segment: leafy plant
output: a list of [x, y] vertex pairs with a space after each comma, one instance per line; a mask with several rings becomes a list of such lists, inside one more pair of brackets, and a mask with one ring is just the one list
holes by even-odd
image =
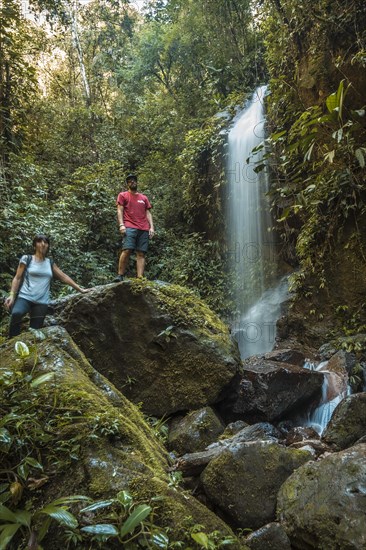
[[55, 500], [33, 513], [25, 509], [17, 509], [12, 511], [3, 504], [0, 504], [0, 549], [5, 549], [17, 533], [28, 543], [28, 547], [38, 547], [38, 543], [42, 542], [48, 531], [52, 520], [56, 520], [61, 525], [66, 528], [75, 529], [78, 524], [77, 520], [73, 514], [68, 511], [68, 507], [72, 504], [77, 502], [89, 500], [86, 496], [75, 495], [70, 497], [63, 497]]

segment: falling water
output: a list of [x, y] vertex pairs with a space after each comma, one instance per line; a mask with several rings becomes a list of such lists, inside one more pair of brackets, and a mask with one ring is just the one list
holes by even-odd
[[265, 125], [263, 102], [267, 87], [263, 86], [256, 90], [244, 111], [238, 117], [228, 136], [228, 147], [227, 176], [229, 192], [227, 217], [229, 238], [228, 246], [232, 272], [236, 283], [233, 290], [237, 313], [233, 326], [233, 334], [237, 340], [243, 358], [251, 355], [268, 351], [273, 348], [276, 322], [280, 313], [280, 305], [287, 296], [287, 283], [283, 280], [278, 284], [277, 274], [276, 249], [271, 229], [272, 223], [268, 201], [266, 194], [269, 188], [268, 170], [256, 171], [256, 167], [262, 163], [263, 151], [251, 152], [264, 141]]
[[322, 395], [320, 401], [309, 408], [301, 414], [297, 415], [295, 419], [295, 424], [307, 427], [311, 427], [321, 435], [328, 424], [336, 407], [346, 396], [350, 394], [350, 388], [345, 378], [338, 373], [327, 370], [328, 361], [325, 361], [317, 365], [305, 363], [304, 367], [311, 370], [315, 370], [324, 374], [324, 378], [322, 388]]

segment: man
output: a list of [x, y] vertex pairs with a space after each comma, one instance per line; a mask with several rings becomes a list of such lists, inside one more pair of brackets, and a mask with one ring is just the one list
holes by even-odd
[[131, 253], [135, 249], [137, 257], [137, 277], [143, 277], [145, 266], [145, 255], [148, 249], [149, 239], [153, 237], [154, 233], [154, 228], [151, 210], [152, 206], [146, 196], [137, 192], [137, 176], [131, 174], [125, 179], [129, 190], [118, 194], [117, 201], [117, 214], [120, 234], [124, 237], [122, 251], [119, 260], [118, 275], [113, 282], [123, 281]]

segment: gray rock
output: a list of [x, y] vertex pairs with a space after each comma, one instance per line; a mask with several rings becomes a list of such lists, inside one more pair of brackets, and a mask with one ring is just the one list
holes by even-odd
[[323, 374], [293, 365], [264, 359], [259, 357], [253, 357], [244, 362], [244, 373], [236, 392], [236, 397], [232, 396], [230, 400], [226, 400], [219, 408], [220, 413], [225, 418], [230, 420], [234, 417], [242, 419], [250, 423], [264, 421], [271, 422], [287, 415], [292, 411], [297, 409], [303, 404], [311, 400], [320, 393], [323, 381]]
[[232, 422], [227, 425], [220, 439], [224, 439], [232, 437], [234, 435], [239, 432], [246, 427], [248, 427], [248, 425], [245, 421], [237, 420], [239, 421]]
[[354, 444], [357, 440], [366, 435], [366, 392], [351, 395], [343, 399], [336, 408], [329, 423], [322, 436], [322, 441], [330, 445], [334, 445], [339, 449], [344, 449]]
[[257, 529], [274, 520], [278, 490], [295, 469], [313, 457], [309, 452], [285, 448], [275, 443], [267, 442], [248, 442], [230, 446], [219, 455], [211, 460], [201, 475], [201, 479], [204, 490], [210, 501], [227, 515], [237, 525], [244, 528]]
[[264, 357], [266, 360], [277, 361], [283, 363], [291, 364], [299, 366], [303, 366], [305, 362], [305, 356], [303, 352], [299, 350], [293, 349], [279, 349], [266, 353]]
[[291, 543], [283, 527], [278, 523], [272, 522], [251, 533], [245, 540], [245, 544], [252, 550], [291, 550]]
[[316, 462], [309, 462], [295, 471], [285, 482], [280, 489], [278, 496], [277, 514], [279, 519], [283, 524], [294, 548], [341, 550], [358, 550], [366, 548], [366, 444], [361, 444], [340, 452], [329, 455]]
[[174, 419], [170, 425], [168, 439], [168, 448], [173, 451], [178, 455], [182, 455], [186, 453], [191, 453], [204, 450], [209, 444], [217, 440], [224, 430], [224, 426], [211, 407], [206, 407], [199, 410], [191, 412], [183, 418]]

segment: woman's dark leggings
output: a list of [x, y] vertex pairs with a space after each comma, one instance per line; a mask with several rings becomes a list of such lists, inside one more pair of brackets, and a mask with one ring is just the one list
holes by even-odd
[[17, 299], [12, 309], [9, 330], [9, 336], [11, 337], [19, 335], [21, 330], [21, 323], [22, 319], [26, 313], [30, 313], [30, 327], [36, 329], [42, 328], [47, 311], [48, 307], [48, 304], [41, 304], [33, 303], [23, 298], [17, 298]]

